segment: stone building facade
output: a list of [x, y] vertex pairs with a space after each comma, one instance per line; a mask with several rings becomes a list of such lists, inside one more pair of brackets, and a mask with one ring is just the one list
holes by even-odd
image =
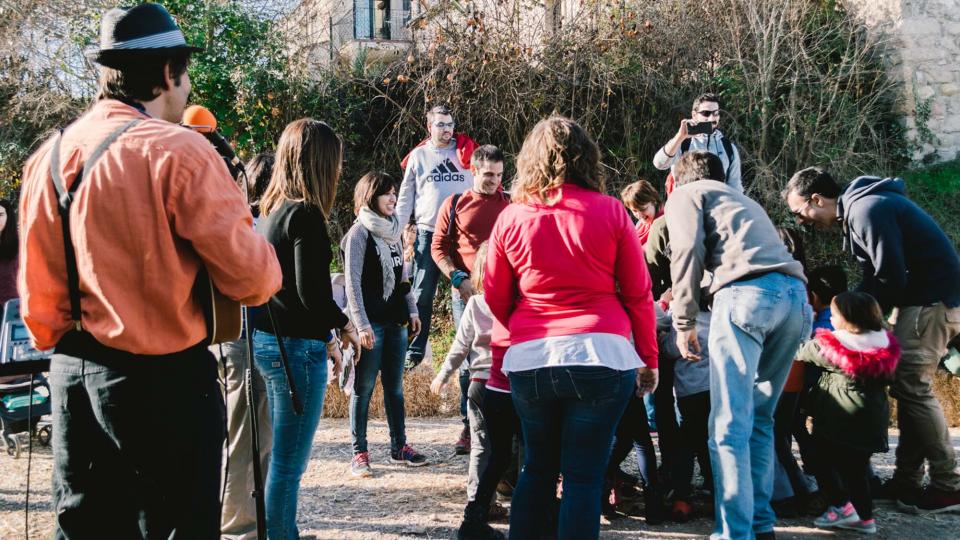
[[891, 73], [902, 85], [901, 105], [908, 137], [916, 147], [912, 158], [919, 163], [930, 163], [960, 158], [960, 0], [846, 0], [845, 5], [866, 24], [873, 36], [880, 41], [885, 51], [885, 59]]

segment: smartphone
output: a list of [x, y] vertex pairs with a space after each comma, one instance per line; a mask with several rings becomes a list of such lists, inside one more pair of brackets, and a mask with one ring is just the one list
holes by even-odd
[[713, 130], [714, 130], [712, 122], [701, 122], [694, 124], [692, 123], [687, 125], [687, 133], [691, 135], [699, 135], [701, 134], [708, 135], [712, 134]]

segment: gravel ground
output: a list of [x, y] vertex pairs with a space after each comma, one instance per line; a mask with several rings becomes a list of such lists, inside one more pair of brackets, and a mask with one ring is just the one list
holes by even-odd
[[[407, 420], [408, 439], [413, 446], [429, 457], [432, 465], [422, 468], [405, 468], [388, 463], [388, 434], [385, 421], [371, 420], [369, 431], [371, 460], [376, 476], [368, 479], [352, 479], [347, 472], [351, 453], [348, 422], [344, 419], [324, 419], [315, 438], [315, 447], [302, 485], [299, 512], [301, 533], [321, 539], [349, 540], [374, 539], [454, 538], [464, 503], [466, 457], [453, 455], [452, 444], [460, 429], [457, 418], [411, 418]], [[880, 506], [877, 511], [879, 533], [875, 538], [935, 540], [960, 538], [960, 514], [916, 516], [897, 512], [890, 507]], [[0, 454], [0, 539], [24, 538], [24, 509], [27, 456], [15, 460]], [[679, 539], [700, 538], [709, 534], [713, 521], [703, 518], [684, 524], [671, 524], [649, 527], [639, 517], [626, 517], [612, 522], [603, 521], [601, 538], [628, 538]], [[31, 538], [49, 538], [52, 530], [49, 485], [52, 458], [48, 448], [39, 448], [34, 453], [31, 472], [30, 515]], [[856, 537], [855, 533], [835, 533], [814, 529], [809, 518], [779, 521], [777, 531], [780, 539], [807, 539], [833, 537]], [[874, 457], [874, 464], [882, 476], [889, 476], [892, 471], [893, 450], [889, 454]], [[954, 444], [960, 452], [960, 428], [951, 431]], [[897, 433], [894, 429], [891, 433], [891, 446], [895, 446]], [[506, 524], [494, 524], [505, 532]]]

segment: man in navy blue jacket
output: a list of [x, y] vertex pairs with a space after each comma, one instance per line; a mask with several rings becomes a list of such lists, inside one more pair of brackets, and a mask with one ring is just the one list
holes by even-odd
[[[941, 512], [960, 509], [960, 476], [942, 409], [932, 391], [933, 376], [949, 342], [960, 333], [960, 257], [951, 241], [933, 219], [906, 196], [904, 180], [896, 178], [859, 177], [842, 189], [825, 169], [811, 167], [798, 172], [790, 179], [783, 194], [790, 211], [800, 223], [813, 224], [819, 228], [842, 227], [845, 247], [856, 257], [863, 271], [863, 281], [858, 289], [873, 294], [885, 311], [891, 311], [890, 321], [903, 352], [890, 393], [898, 400], [898, 425], [902, 433], [896, 452], [896, 470], [885, 490], [903, 506], [930, 512]], [[921, 491], [925, 460], [929, 462], [930, 485]]]

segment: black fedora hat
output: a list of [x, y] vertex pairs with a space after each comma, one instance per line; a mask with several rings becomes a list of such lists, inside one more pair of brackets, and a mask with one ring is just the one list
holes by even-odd
[[171, 15], [163, 6], [153, 3], [145, 3], [132, 7], [111, 9], [104, 14], [101, 24], [101, 36], [99, 48], [87, 52], [87, 58], [104, 66], [116, 67], [128, 60], [148, 54], [165, 54], [173, 52], [196, 52], [202, 49], [188, 45], [181, 30]]

